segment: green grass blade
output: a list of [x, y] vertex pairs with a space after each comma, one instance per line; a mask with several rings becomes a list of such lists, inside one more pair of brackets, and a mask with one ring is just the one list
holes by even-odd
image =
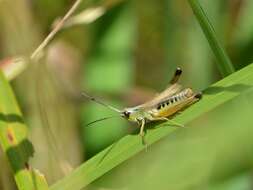
[[20, 111], [11, 88], [9, 84], [1, 72], [0, 73], [0, 142], [3, 149], [10, 163], [10, 165], [14, 173], [14, 177], [19, 190], [44, 190], [48, 189], [48, 187], [45, 178], [38, 171], [31, 168], [28, 163], [29, 159], [33, 154], [33, 146], [27, 138], [27, 128], [23, 121], [22, 115]]
[[223, 76], [226, 76], [234, 72], [235, 70], [229, 58], [224, 49], [220, 43], [217, 37], [214, 29], [206, 14], [202, 8], [198, 0], [188, 0], [191, 7], [203, 31], [209, 43], [211, 48], [212, 48], [213, 52], [217, 59], [217, 66]]
[[[146, 148], [142, 144], [139, 135], [128, 135], [112, 145], [92, 158], [75, 170], [69, 175], [50, 187], [50, 190], [76, 190], [80, 189], [84, 187], [110, 170], [124, 161]], [[253, 64], [252, 64], [218, 82], [204, 91], [204, 95], [202, 100], [188, 108], [181, 114], [172, 121], [174, 121], [185, 125], [189, 122], [220, 105], [236, 97], [242, 93], [252, 88], [253, 84]], [[146, 140], [149, 145], [168, 135], [172, 133], [176, 128], [163, 126], [152, 130], [147, 130]]]

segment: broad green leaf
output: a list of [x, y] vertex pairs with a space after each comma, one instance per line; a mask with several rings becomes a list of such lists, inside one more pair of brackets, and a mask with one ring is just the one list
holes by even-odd
[[[137, 135], [128, 135], [109, 147], [92, 158], [75, 170], [69, 175], [50, 187], [51, 190], [73, 190], [81, 189], [113, 168], [131, 157], [137, 153], [145, 149], [145, 148], [142, 144], [140, 137]], [[251, 64], [243, 69], [229, 76], [213, 85], [204, 91], [203, 99], [194, 105], [187, 109], [173, 120], [179, 123], [186, 125], [191, 121], [212, 110], [218, 106], [234, 98], [252, 88], [253, 82], [253, 65]], [[149, 145], [172, 133], [178, 128], [166, 127], [162, 127], [156, 126], [156, 129], [148, 130], [146, 136], [146, 140]]]

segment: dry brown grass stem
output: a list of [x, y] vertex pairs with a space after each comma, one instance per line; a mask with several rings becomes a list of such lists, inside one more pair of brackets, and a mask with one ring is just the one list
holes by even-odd
[[54, 28], [43, 41], [33, 52], [30, 57], [32, 60], [36, 58], [44, 49], [47, 45], [53, 38], [57, 33], [62, 28], [64, 24], [68, 19], [76, 10], [82, 1], [83, 0], [76, 0], [74, 4], [73, 5], [62, 19], [58, 22]]

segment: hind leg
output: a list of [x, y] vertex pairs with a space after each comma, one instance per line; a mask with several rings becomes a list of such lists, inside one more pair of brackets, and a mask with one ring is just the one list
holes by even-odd
[[170, 84], [174, 84], [177, 83], [182, 73], [182, 72], [181, 68], [178, 67], [175, 72], [173, 78], [171, 79]]
[[155, 121], [167, 121], [167, 123], [166, 124], [171, 126], [180, 127], [186, 127], [182, 124], [180, 124], [169, 119], [165, 117], [158, 117], [160, 118], [156, 118]]

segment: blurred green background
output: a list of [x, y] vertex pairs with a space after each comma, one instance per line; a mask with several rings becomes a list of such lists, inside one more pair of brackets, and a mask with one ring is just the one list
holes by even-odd
[[[102, 16], [88, 23], [80, 23], [62, 29], [48, 47], [39, 63], [31, 66], [14, 81], [13, 85], [26, 121], [30, 127], [30, 139], [34, 145], [36, 152], [31, 164], [43, 172], [51, 185], [74, 168], [123, 136], [133, 132], [137, 127], [119, 118], [96, 123], [91, 127], [85, 127], [85, 124], [100, 118], [116, 114], [105, 108], [79, 98], [81, 89], [119, 108], [135, 105], [151, 98], [156, 92], [165, 89], [176, 67], [184, 69], [181, 83], [197, 91], [202, 90], [221, 78], [215, 64], [215, 58], [186, 0], [171, 1], [167, 0], [84, 0], [77, 13], [81, 13], [94, 7], [98, 7], [105, 11]], [[253, 130], [251, 117], [253, 91], [251, 90], [235, 99], [220, 106], [188, 125], [190, 129], [181, 130], [151, 146], [148, 151], [139, 154], [111, 171], [90, 185], [87, 189], [125, 189], [194, 190], [198, 189], [223, 190], [253, 190], [252, 175], [253, 157], [252, 144]], [[74, 2], [73, 0], [44, 0], [28, 1], [0, 0], [0, 59], [20, 55], [26, 55], [33, 51], [42, 40], [50, 31], [57, 18], [62, 17]], [[206, 12], [228, 54], [237, 70], [253, 62], [253, 0], [200, 0], [201, 4]], [[0, 151], [0, 189], [16, 189], [5, 158]], [[180, 164], [175, 166], [175, 161]]]

